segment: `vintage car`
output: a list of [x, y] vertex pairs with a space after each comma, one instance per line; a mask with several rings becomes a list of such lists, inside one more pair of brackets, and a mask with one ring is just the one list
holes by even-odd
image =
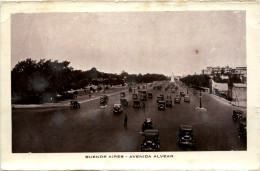
[[153, 129], [152, 123], [152, 119], [150, 118], [145, 118], [142, 125], [142, 131], [149, 129]]
[[166, 107], [172, 107], [172, 99], [166, 99]]
[[233, 121], [244, 120], [247, 118], [244, 116], [243, 115], [243, 111], [239, 110], [233, 110], [233, 113], [232, 117]]
[[124, 98], [126, 96], [125, 93], [126, 92], [121, 92], [120, 95], [121, 98]]
[[185, 95], [185, 93], [181, 91], [180, 94], [180, 96], [184, 97]]
[[126, 98], [121, 98], [120, 100], [120, 104], [123, 106], [128, 106], [128, 102]]
[[174, 102], [180, 104], [181, 103], [181, 99], [180, 96], [177, 95], [174, 99]]
[[171, 93], [175, 93], [175, 89], [171, 89]]
[[142, 144], [141, 145], [141, 151], [159, 151], [160, 147], [159, 131], [154, 129], [148, 129], [143, 132], [144, 139]]
[[123, 111], [122, 105], [120, 104], [114, 104], [113, 108], [113, 112], [116, 113], [122, 113]]
[[190, 96], [189, 95], [185, 95], [184, 98], [184, 102], [190, 102]]
[[70, 106], [72, 108], [80, 108], [80, 103], [79, 105], [78, 101], [71, 101]]
[[106, 94], [102, 94], [100, 97], [100, 104], [104, 105], [107, 104], [108, 100], [108, 96]]
[[152, 93], [148, 93], [148, 98], [152, 98], [153, 96], [153, 94]]
[[189, 146], [194, 146], [194, 141], [195, 143], [193, 130], [192, 126], [188, 125], [180, 125], [179, 128], [179, 142], [178, 142], [180, 146], [184, 146], [182, 145]]
[[143, 101], [147, 100], [146, 97], [146, 95], [144, 94], [140, 94], [140, 100]]
[[133, 95], [132, 93], [132, 99], [134, 100], [138, 99], [138, 95], [134, 93]]
[[165, 102], [166, 101], [159, 101], [158, 104], [158, 110], [165, 110], [166, 105]]
[[238, 137], [241, 138], [246, 138], [247, 136], [247, 128], [246, 121], [241, 121], [239, 122], [238, 133]]
[[134, 100], [133, 103], [133, 108], [140, 108], [141, 106], [140, 101], [138, 100]]

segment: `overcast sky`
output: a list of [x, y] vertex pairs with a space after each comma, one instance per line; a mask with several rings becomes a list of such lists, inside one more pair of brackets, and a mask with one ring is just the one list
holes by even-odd
[[67, 60], [71, 62], [70, 66], [75, 69], [88, 70], [95, 66], [100, 71], [112, 73], [120, 73], [124, 70], [130, 73], [158, 73], [170, 76], [172, 72], [177, 75], [200, 73], [200, 71], [208, 66], [224, 66], [228, 65], [232, 67], [241, 66], [246, 66], [246, 44], [245, 11], [222, 11], [216, 12], [212, 12], [132, 12], [86, 13], [60, 13], [16, 14], [12, 15], [11, 32], [11, 52], [12, 68], [20, 61], [30, 57], [35, 60], [44, 59], [49, 59], [61, 61]]

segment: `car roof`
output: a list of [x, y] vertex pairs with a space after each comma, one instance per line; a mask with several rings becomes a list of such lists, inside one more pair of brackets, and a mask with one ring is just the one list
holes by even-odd
[[152, 119], [150, 118], [145, 118], [145, 121], [148, 122], [152, 122]]
[[188, 125], [180, 125], [179, 129], [180, 127], [180, 130], [191, 131], [193, 130], [192, 126]]
[[147, 129], [149, 130], [145, 130], [143, 133], [144, 136], [158, 136], [159, 135], [159, 131], [155, 129]]

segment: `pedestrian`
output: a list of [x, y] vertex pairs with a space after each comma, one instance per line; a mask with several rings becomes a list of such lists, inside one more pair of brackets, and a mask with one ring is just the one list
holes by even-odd
[[143, 109], [145, 109], [145, 103], [143, 101]]
[[89, 94], [89, 98], [91, 98], [91, 94]]
[[128, 121], [127, 115], [125, 115], [124, 122], [124, 126], [128, 125], [127, 124], [127, 119]]

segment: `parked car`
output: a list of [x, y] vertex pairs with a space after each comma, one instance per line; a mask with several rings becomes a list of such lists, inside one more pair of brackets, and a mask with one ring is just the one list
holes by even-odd
[[233, 110], [233, 113], [232, 117], [233, 121], [242, 120], [246, 120], [246, 118], [247, 117], [243, 116], [243, 111], [239, 110]]
[[190, 102], [190, 96], [189, 95], [185, 95], [184, 98], [184, 102]]
[[177, 95], [174, 100], [175, 103], [178, 104], [176, 103], [180, 104], [181, 103], [181, 99], [180, 96]]
[[246, 138], [247, 136], [247, 126], [246, 121], [240, 121], [239, 124], [238, 130], [238, 134], [239, 138]]
[[138, 95], [134, 93], [133, 95], [132, 93], [132, 99], [134, 100], [138, 99]]
[[180, 92], [180, 96], [184, 97], [185, 95], [185, 93], [184, 92]]
[[108, 96], [106, 94], [102, 94], [100, 97], [100, 104], [104, 105], [107, 104], [108, 100]]
[[182, 145], [189, 146], [194, 146], [194, 142], [195, 142], [193, 130], [192, 126], [188, 125], [180, 125], [179, 128], [179, 145], [182, 146]]
[[114, 104], [113, 108], [113, 112], [116, 113], [122, 113], [123, 111], [122, 105], [120, 104]]
[[150, 118], [145, 118], [142, 125], [142, 131], [149, 129], [153, 129], [152, 123], [152, 119]]
[[126, 96], [125, 93], [126, 92], [121, 92], [120, 95], [121, 98], [124, 98]]
[[133, 108], [140, 108], [141, 106], [140, 101], [138, 100], [134, 100], [133, 103]]
[[152, 93], [148, 93], [148, 98], [152, 98], [153, 96], [153, 94]]
[[71, 101], [70, 106], [72, 108], [80, 108], [80, 103], [79, 105], [78, 101]]
[[124, 106], [128, 106], [128, 102], [126, 98], [121, 98], [120, 101], [121, 105]]
[[158, 104], [158, 110], [165, 110], [165, 105], [166, 107], [165, 101], [159, 101]]
[[141, 145], [141, 151], [159, 151], [160, 147], [159, 131], [154, 129], [145, 130], [143, 133], [144, 139], [142, 144]]

